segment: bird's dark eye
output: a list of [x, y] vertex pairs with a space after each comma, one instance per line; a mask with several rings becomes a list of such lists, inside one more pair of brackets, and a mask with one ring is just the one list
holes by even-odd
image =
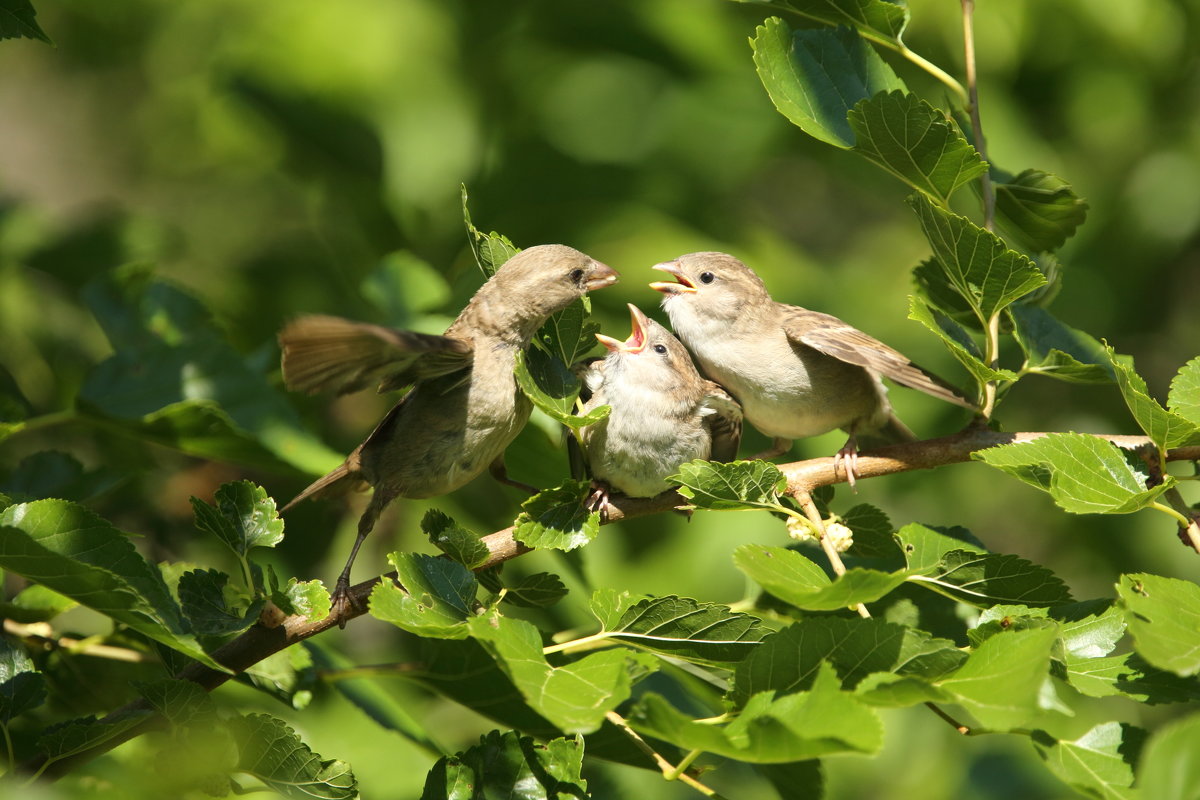
[[569, 277], [572, 282], [577, 284], [581, 283], [585, 273], [583, 269], [575, 269], [570, 273]]
[[667, 347], [662, 344], [657, 344], [653, 346], [654, 351], [660, 354], [667, 354]]
[[715, 279], [715, 275], [711, 272], [704, 272], [699, 275], [699, 279], [701, 283], [706, 284], [711, 284]]

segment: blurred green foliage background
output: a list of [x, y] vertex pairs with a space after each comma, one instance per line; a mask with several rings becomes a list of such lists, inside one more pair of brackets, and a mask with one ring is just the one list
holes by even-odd
[[[220, 556], [196, 540], [187, 497], [209, 498], [219, 482], [249, 476], [284, 501], [361, 440], [390, 401], [376, 396], [287, 400], [299, 413], [294, 429], [314, 435], [303, 464], [251, 465], [188, 457], [68, 413], [88, 374], [114, 350], [83, 298], [85, 285], [120, 265], [138, 261], [202, 301], [245, 362], [279, 389], [274, 332], [292, 315], [316, 311], [439, 333], [482, 281], [464, 235], [459, 185], [467, 184], [476, 225], [505, 233], [521, 246], [562, 241], [621, 270], [623, 282], [593, 298], [606, 333], [627, 335], [626, 301], [654, 310], [648, 266], [685, 252], [714, 249], [735, 253], [760, 271], [776, 298], [837, 314], [954, 381], [967, 382], [950, 356], [906, 316], [911, 270], [928, 252], [901, 185], [863, 161], [809, 139], [776, 113], [754, 72], [747, 40], [767, 10], [718, 0], [490, 0], [375, 0], [165, 3], [144, 0], [37, 2], [52, 47], [30, 40], [0, 41], [0, 361], [24, 396], [33, 425], [0, 445], [0, 492], [55, 483], [141, 539], [150, 558], [209, 563]], [[1130, 353], [1158, 396], [1200, 340], [1200, 4], [1167, 0], [983, 1], [976, 16], [983, 118], [992, 160], [1011, 172], [1037, 166], [1069, 180], [1090, 204], [1089, 220], [1062, 252], [1066, 275], [1056, 316]], [[1162, 517], [1067, 517], [1044, 496], [973, 463], [864, 483], [855, 499], [884, 507], [894, 521], [967, 526], [994, 551], [1018, 554], [1055, 569], [1081, 598], [1110, 594], [1117, 572], [1147, 571], [1195, 579], [1198, 571]], [[783, 527], [765, 514], [652, 518], [614, 526], [570, 565], [543, 553], [512, 563], [509, 570], [561, 572], [571, 582], [734, 603], [746, 589], [728, 554], [743, 541], [784, 542]], [[830, 761], [831, 798], [1050, 798], [1070, 795], [1027, 760], [1027, 745], [994, 738], [961, 742], [929, 713], [890, 713], [886, 751], [867, 769], [861, 758]], [[414, 797], [434, 757], [376, 725], [334, 693], [319, 691], [312, 708], [289, 717], [317, 752], [351, 761], [367, 797]], [[1116, 390], [1033, 380], [1022, 381], [997, 414], [1007, 429], [1136, 433]], [[482, 533], [508, 525], [520, 496], [483, 478], [446, 500], [398, 503], [368, 543], [356, 576], [365, 579], [393, 549], [426, 549], [416, 521], [433, 504]], [[282, 574], [331, 578], [351, 541], [361, 499], [305, 505], [289, 515]], [[912, 0], [909, 47], [961, 75], [958, 3]], [[493, 724], [395, 678], [386, 687], [453, 752]], [[567, 474], [557, 430], [531, 425], [509, 455], [514, 476], [549, 486]], [[366, 617], [321, 643], [361, 663], [405, 660], [394, 630]], [[962, 413], [898, 389], [891, 394], [902, 416], [922, 437], [950, 433], [966, 421]], [[591, 776], [598, 797], [689, 796], [650, 773], [614, 768]], [[84, 469], [48, 461], [33, 482], [21, 460], [48, 449], [69, 453]], [[943, 93], [926, 75], [892, 60], [910, 86], [938, 105]], [[841, 443], [841, 433], [797, 444], [796, 457], [828, 455]], [[113, 689], [97, 674], [71, 677], [94, 685], [93, 712], [111, 709]], [[581, 602], [553, 611], [560, 628], [589, 624]], [[148, 745], [138, 740], [107, 763], [113, 778]], [[268, 701], [233, 687], [227, 695], [245, 706]], [[769, 788], [746, 783], [738, 797], [772, 797]]]

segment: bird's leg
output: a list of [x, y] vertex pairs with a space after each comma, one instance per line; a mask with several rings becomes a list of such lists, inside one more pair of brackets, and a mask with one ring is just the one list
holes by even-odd
[[752, 456], [751, 459], [755, 459], [770, 460], [789, 451], [794, 440], [780, 437], [775, 437], [770, 448]]
[[588, 511], [599, 512], [602, 520], [606, 520], [610, 506], [610, 496], [611, 488], [605, 483], [595, 479], [591, 481], [591, 491], [584, 504]]
[[506, 467], [504, 461], [503, 452], [489, 466], [489, 472], [492, 477], [499, 482], [512, 487], [522, 490], [531, 495], [539, 493], [539, 489], [533, 486], [508, 477]]
[[350, 591], [350, 578], [352, 566], [363, 542], [372, 530], [382, 509], [392, 498], [384, 496], [378, 488], [359, 520], [357, 536], [349, 556], [342, 571], [337, 578], [334, 590], [331, 596], [331, 616], [338, 621], [339, 627], [344, 629], [351, 613], [357, 610], [357, 605]]
[[857, 443], [855, 435], [852, 431], [845, 444], [834, 456], [834, 472], [836, 477], [839, 466], [845, 469], [847, 482], [852, 490], [856, 492], [856, 471], [858, 452]]

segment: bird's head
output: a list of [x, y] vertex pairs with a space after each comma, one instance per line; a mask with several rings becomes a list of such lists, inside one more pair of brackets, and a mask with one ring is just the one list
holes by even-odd
[[625, 378], [634, 380], [646, 388], [665, 389], [692, 381], [698, 381], [699, 377], [688, 353], [680, 341], [659, 323], [649, 318], [633, 304], [628, 304], [631, 318], [631, 335], [624, 341], [596, 333], [597, 340], [609, 351], [606, 369], [619, 371]]
[[677, 330], [682, 319], [702, 317], [710, 321], [731, 324], [755, 308], [772, 301], [761, 279], [748, 267], [732, 255], [716, 252], [700, 252], [681, 256], [673, 260], [657, 264], [652, 268], [670, 274], [676, 280], [652, 282], [650, 286], [664, 295], [663, 304]]

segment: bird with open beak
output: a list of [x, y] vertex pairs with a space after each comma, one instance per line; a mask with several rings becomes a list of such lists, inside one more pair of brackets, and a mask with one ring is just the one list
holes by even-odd
[[344, 394], [377, 383], [380, 391], [412, 387], [340, 466], [312, 484], [282, 510], [286, 511], [302, 500], [363, 483], [373, 487], [373, 495], [359, 521], [357, 538], [333, 592], [333, 614], [343, 622], [351, 608], [350, 574], [357, 552], [385, 506], [397, 497], [426, 498], [450, 493], [488, 469], [497, 479], [533, 492], [532, 488], [507, 479], [502, 453], [527, 422], [533, 406], [517, 385], [514, 372], [516, 357], [550, 315], [563, 309], [588, 292], [617, 282], [617, 272], [579, 251], [562, 245], [543, 245], [524, 250], [508, 260], [485, 282], [442, 336], [422, 334], [324, 316], [302, 316], [289, 324], [279, 333], [284, 380], [289, 389], [313, 393], [330, 389]]
[[603, 404], [612, 407], [607, 417], [579, 431], [585, 458], [596, 486], [589, 505], [602, 510], [607, 507], [610, 488], [632, 497], [651, 497], [672, 488], [666, 478], [676, 472], [681, 464], [694, 459], [732, 460], [736, 456], [741, 430], [741, 408], [722, 387], [700, 376], [685, 348], [666, 328], [645, 316], [636, 306], [629, 304], [632, 332], [624, 342], [598, 333], [596, 337], [608, 351], [606, 357], [585, 362], [577, 370], [588, 394], [583, 410], [587, 412]]
[[854, 485], [858, 435], [870, 435], [884, 442], [913, 440], [916, 436], [893, 414], [881, 377], [971, 410], [976, 408], [950, 385], [916, 365], [899, 352], [831, 315], [773, 301], [758, 275], [734, 256], [717, 252], [699, 252], [653, 266], [676, 279], [649, 284], [664, 295], [662, 304], [678, 337], [688, 346], [704, 374], [723, 385], [742, 405], [746, 417], [759, 431], [774, 438], [773, 447], [755, 457], [771, 458], [786, 452], [794, 439], [819, 435], [840, 427], [850, 436], [835, 461], [845, 468], [848, 483]]

